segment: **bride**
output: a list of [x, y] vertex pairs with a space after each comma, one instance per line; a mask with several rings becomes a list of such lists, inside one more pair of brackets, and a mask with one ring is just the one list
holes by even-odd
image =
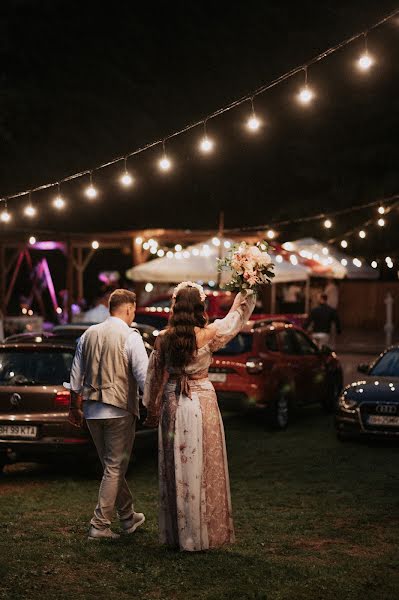
[[208, 370], [212, 360], [212, 353], [222, 347], [236, 335], [249, 318], [254, 308], [255, 295], [238, 293], [227, 317], [208, 325], [205, 310], [205, 294], [202, 287], [192, 282], [183, 282], [175, 288], [172, 301], [171, 314], [168, 327], [158, 338], [150, 360], [143, 401], [147, 409], [146, 426], [159, 426], [159, 476], [160, 498], [159, 524], [161, 542], [188, 551], [196, 551], [214, 548], [234, 542], [234, 538], [229, 479], [224, 430], [213, 386], [208, 377]]

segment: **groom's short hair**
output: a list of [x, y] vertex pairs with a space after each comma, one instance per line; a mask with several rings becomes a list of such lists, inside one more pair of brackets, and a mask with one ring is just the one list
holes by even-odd
[[111, 293], [109, 300], [109, 310], [111, 314], [121, 306], [124, 304], [136, 304], [136, 294], [130, 290], [122, 289], [116, 289]]

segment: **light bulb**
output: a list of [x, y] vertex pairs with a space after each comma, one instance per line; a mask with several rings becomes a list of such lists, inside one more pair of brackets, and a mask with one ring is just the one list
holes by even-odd
[[61, 307], [57, 307], [56, 312], [58, 314], [62, 314], [63, 311]]
[[162, 159], [159, 162], [159, 167], [161, 170], [166, 172], [167, 171], [171, 168], [171, 161], [164, 155]]
[[392, 262], [392, 261], [391, 257], [387, 256], [385, 259], [386, 262], [389, 263], [387, 262]]
[[372, 262], [371, 264], [372, 268], [376, 269], [378, 267], [378, 263], [376, 261], [372, 261]]
[[310, 103], [313, 99], [314, 97], [314, 93], [311, 88], [309, 88], [306, 84], [300, 91], [297, 96], [298, 100], [301, 104], [306, 105]]
[[141, 237], [136, 237], [135, 242], [136, 244], [141, 245], [143, 242], [143, 238]]
[[254, 114], [248, 119], [247, 124], [247, 128], [251, 131], [257, 131], [260, 127], [261, 124], [259, 119]]
[[385, 208], [383, 206], [379, 206], [378, 211], [379, 214], [383, 215], [385, 212]]
[[30, 204], [26, 206], [24, 210], [24, 214], [29, 217], [33, 217], [35, 216], [37, 211], [36, 210], [31, 204]]
[[327, 247], [323, 247], [322, 250], [323, 255], [327, 256], [329, 253], [329, 249]]
[[168, 259], [169, 258], [170, 259], [174, 257], [174, 256], [173, 252], [169, 250], [166, 255]]
[[204, 153], [208, 153], [212, 151], [214, 147], [214, 142], [206, 136], [201, 140], [200, 145], [200, 150]]
[[92, 199], [96, 198], [98, 194], [97, 189], [93, 186], [92, 182], [86, 189], [85, 191], [85, 195], [90, 199]]
[[96, 241], [93, 241], [91, 245], [94, 250], [97, 250], [99, 247], [99, 242], [95, 240]]
[[273, 230], [269, 230], [268, 229], [267, 234], [268, 239], [274, 239], [276, 235], [275, 231]]
[[150, 248], [150, 244], [148, 242], [144, 242], [142, 247], [143, 247], [144, 250], [148, 250]]
[[276, 255], [276, 262], [281, 263], [283, 262], [283, 257], [280, 255]]
[[152, 291], [154, 287], [152, 283], [146, 283], [145, 287], [145, 291], [149, 293], [150, 292]]
[[0, 220], [5, 223], [7, 223], [11, 220], [11, 216], [6, 207], [1, 213], [0, 216]]
[[150, 253], [153, 254], [157, 254], [157, 247], [152, 245], [150, 248]]
[[360, 268], [362, 265], [361, 261], [357, 258], [354, 258], [352, 262], [354, 263], [352, 264], [358, 268]]
[[380, 227], [384, 227], [385, 225], [385, 220], [382, 218], [378, 219], [378, 222], [377, 222]]
[[364, 230], [360, 230], [362, 231], [359, 231], [359, 237], [363, 239], [366, 237], [366, 232]]
[[162, 257], [166, 254], [165, 253], [163, 249], [159, 249], [157, 252], [158, 257]]
[[120, 181], [122, 185], [126, 187], [130, 186], [133, 182], [133, 178], [127, 170], [126, 170], [122, 176], [120, 177]]
[[342, 240], [341, 243], [341, 247], [345, 249], [346, 248], [348, 247], [348, 242], [346, 240]]
[[346, 267], [348, 263], [347, 259], [342, 259], [341, 262], [342, 266]]
[[158, 246], [158, 242], [155, 242], [157, 241], [151, 238], [148, 240], [148, 244], [152, 247], [153, 246], [157, 247]]
[[[227, 240], [223, 242], [225, 243], [223, 244], [226, 249], [229, 249], [231, 246], [231, 242]], [[194, 251], [193, 252], [194, 254]]]
[[59, 194], [53, 201], [53, 206], [59, 210], [63, 209], [65, 206], [65, 202], [63, 198]]
[[36, 242], [36, 238], [33, 236], [32, 235], [29, 239], [29, 243], [30, 245], [34, 245]]
[[181, 252], [182, 250], [182, 246], [180, 244], [176, 244], [175, 247], [175, 251], [177, 252]]
[[358, 68], [363, 71], [367, 71], [374, 63], [374, 61], [372, 57], [368, 54], [368, 52], [363, 53], [358, 60]]
[[219, 247], [221, 243], [219, 239], [220, 238], [214, 237], [212, 240], [213, 245], [216, 245], [214, 246]]
[[330, 229], [332, 226], [332, 221], [330, 219], [326, 219], [324, 222], [324, 227], [328, 229]]

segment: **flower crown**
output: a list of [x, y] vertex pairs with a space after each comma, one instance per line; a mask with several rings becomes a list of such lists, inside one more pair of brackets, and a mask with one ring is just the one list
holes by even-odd
[[206, 295], [202, 286], [198, 284], [191, 281], [184, 281], [175, 287], [172, 298], [175, 299], [177, 295], [181, 290], [189, 287], [197, 289], [199, 293], [201, 301], [204, 302], [206, 299]]

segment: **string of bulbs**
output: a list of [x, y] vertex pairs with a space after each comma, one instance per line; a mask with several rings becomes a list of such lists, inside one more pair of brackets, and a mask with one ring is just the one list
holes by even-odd
[[166, 173], [172, 169], [173, 164], [166, 151], [166, 142], [199, 126], [203, 126], [203, 136], [199, 144], [200, 151], [206, 154], [211, 153], [215, 145], [214, 140], [208, 136], [207, 124], [210, 120], [247, 102], [251, 104], [251, 111], [246, 123], [247, 129], [254, 133], [260, 130], [263, 123], [256, 113], [254, 102], [255, 98], [301, 72], [304, 72], [304, 83], [297, 95], [297, 101], [304, 106], [311, 104], [316, 95], [308, 80], [308, 71], [310, 67], [359, 39], [363, 38], [364, 48], [357, 61], [357, 68], [363, 72], [367, 72], [375, 62], [375, 58], [368, 51], [368, 34], [399, 14], [399, 8], [392, 12], [370, 26], [364, 31], [357, 33], [319, 54], [307, 62], [290, 70], [268, 83], [218, 109], [206, 117], [170, 134], [163, 138], [149, 143], [123, 156], [119, 156], [92, 169], [82, 171], [68, 176], [58, 181], [44, 184], [34, 188], [9, 195], [0, 198], [0, 204], [3, 204], [3, 208], [0, 212], [0, 221], [4, 223], [10, 223], [12, 216], [8, 209], [8, 201], [14, 199], [28, 196], [28, 202], [23, 211], [25, 216], [29, 218], [34, 218], [38, 211], [32, 200], [32, 193], [54, 187], [59, 191], [51, 203], [56, 210], [63, 210], [66, 206], [66, 202], [61, 192], [61, 184], [86, 176], [89, 176], [89, 183], [84, 192], [88, 200], [94, 200], [99, 193], [93, 179], [93, 173], [120, 162], [124, 162], [124, 169], [119, 178], [121, 186], [130, 187], [134, 182], [134, 178], [128, 169], [127, 163], [128, 159], [158, 145], [162, 145], [162, 152], [158, 162], [159, 171]]

